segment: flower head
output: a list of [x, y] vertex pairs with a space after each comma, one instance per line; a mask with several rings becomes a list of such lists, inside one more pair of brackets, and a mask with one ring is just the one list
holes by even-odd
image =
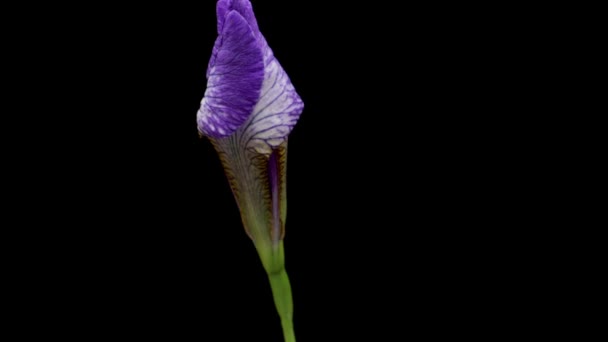
[[218, 35], [207, 70], [207, 88], [197, 115], [198, 130], [204, 135], [213, 138], [224, 138], [236, 133], [243, 136], [242, 142], [245, 148], [268, 155], [286, 141], [287, 137], [296, 123], [303, 109], [303, 103], [293, 86], [289, 78], [277, 60], [260, 31], [249, 0], [221, 0], [217, 2]]

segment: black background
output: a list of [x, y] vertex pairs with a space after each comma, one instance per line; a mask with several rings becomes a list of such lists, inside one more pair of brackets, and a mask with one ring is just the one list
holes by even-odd
[[[28, 235], [22, 257], [32, 263], [23, 274], [35, 279], [24, 283], [29, 294], [24, 314], [50, 321], [42, 333], [88, 340], [98, 336], [216, 341], [248, 340], [281, 341], [281, 331], [264, 271], [246, 234], [219, 161], [210, 143], [198, 137], [195, 118], [206, 85], [205, 72], [216, 34], [215, 2], [207, 0], [192, 4], [148, 4], [137, 7], [101, 4], [87, 8], [69, 8], [33, 33], [23, 78], [33, 91], [23, 104], [31, 128], [18, 142], [28, 146], [29, 180], [12, 200], [34, 209], [19, 214], [19, 230]], [[500, 244], [493, 234], [481, 246], [476, 243], [495, 208], [487, 193], [494, 187], [484, 182], [497, 165], [483, 161], [497, 151], [479, 144], [479, 134], [493, 135], [492, 128], [480, 133], [474, 127], [492, 90], [479, 90], [487, 84], [483, 67], [472, 73], [492, 51], [471, 54], [471, 27], [448, 7], [403, 5], [398, 11], [387, 4], [266, 1], [252, 1], [262, 31], [305, 103], [305, 110], [290, 137], [289, 149], [286, 260], [294, 295], [296, 335], [299, 341], [349, 340], [356, 337], [374, 341], [393, 336], [480, 335], [480, 327], [495, 323], [483, 314], [499, 301], [491, 288], [501, 280], [490, 275], [497, 262], [479, 257]], [[30, 15], [49, 19], [44, 9]], [[494, 218], [493, 225], [502, 225], [503, 217]]]

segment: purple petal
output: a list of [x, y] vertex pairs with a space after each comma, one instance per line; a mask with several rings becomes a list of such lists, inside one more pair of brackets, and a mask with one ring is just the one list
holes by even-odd
[[272, 220], [272, 227], [270, 235], [272, 239], [273, 244], [277, 244], [282, 234], [282, 229], [283, 225], [281, 221], [280, 203], [281, 185], [280, 181], [281, 181], [279, 173], [281, 170], [279, 162], [279, 151], [277, 150], [272, 153], [269, 158], [268, 169], [271, 198]]
[[197, 121], [199, 129], [203, 134], [216, 138], [226, 136], [232, 133], [248, 119], [259, 99], [264, 77], [263, 53], [251, 28], [241, 14], [233, 10], [227, 14], [221, 33], [216, 42], [216, 47], [209, 66], [207, 89], [199, 110], [197, 114]]
[[[221, 36], [226, 17], [229, 12], [233, 10], [237, 11], [246, 20], [263, 48], [263, 52], [267, 45], [260, 32], [258, 26], [251, 4], [248, 0], [219, 0], [216, 7], [217, 15], [217, 20], [218, 34]], [[206, 77], [209, 78], [211, 66], [214, 63], [218, 48], [221, 44], [221, 39], [217, 39], [213, 49], [213, 51], [207, 71]]]
[[232, 3], [232, 8], [241, 14], [246, 20], [256, 35], [257, 37], [260, 33], [256, 18], [252, 8], [252, 6], [249, 0], [233, 0]]
[[230, 12], [233, 1], [234, 0], [221, 0], [217, 2], [216, 10], [217, 16], [217, 20], [218, 34], [221, 35], [223, 30], [224, 23], [227, 15]]
[[245, 18], [248, 23], [257, 36], [259, 34], [259, 30], [255, 16], [253, 11], [252, 6], [249, 0], [220, 0], [217, 4], [217, 18], [218, 34], [221, 34], [225, 20], [226, 16], [230, 11], [235, 10]]

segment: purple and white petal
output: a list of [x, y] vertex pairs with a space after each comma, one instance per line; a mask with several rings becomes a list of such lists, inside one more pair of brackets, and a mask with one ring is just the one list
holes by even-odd
[[258, 153], [269, 154], [286, 140], [303, 110], [304, 105], [285, 71], [273, 55], [269, 48], [270, 53], [269, 62], [265, 67], [265, 74], [260, 99], [253, 110], [253, 114], [240, 129], [242, 142], [247, 148]]
[[234, 132], [249, 118], [260, 98], [265, 73], [264, 68], [263, 52], [254, 32], [248, 22], [239, 12], [232, 10], [226, 16], [222, 26], [222, 31], [215, 44], [214, 51], [209, 67], [207, 88], [197, 115], [198, 128], [205, 135], [216, 138], [227, 136]]

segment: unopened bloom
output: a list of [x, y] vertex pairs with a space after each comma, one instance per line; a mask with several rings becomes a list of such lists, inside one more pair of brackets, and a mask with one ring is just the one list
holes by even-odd
[[240, 210], [245, 229], [253, 241], [270, 279], [277, 308], [282, 320], [286, 341], [295, 341], [292, 325], [292, 305], [290, 285], [284, 267], [283, 245], [284, 229], [286, 217], [286, 172], [287, 138], [303, 110], [303, 102], [295, 90], [289, 78], [275, 57], [259, 29], [249, 0], [219, 0], [217, 4], [218, 35], [207, 70], [207, 87], [197, 115], [198, 131], [213, 143], [222, 161], [226, 174]]

